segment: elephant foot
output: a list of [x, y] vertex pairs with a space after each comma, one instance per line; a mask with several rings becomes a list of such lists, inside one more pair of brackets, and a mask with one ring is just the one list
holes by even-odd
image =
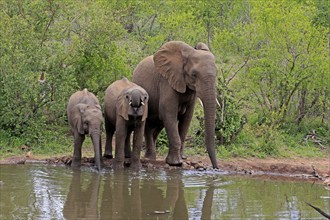
[[99, 164], [95, 162], [94, 163], [95, 168], [100, 172], [102, 169], [103, 166], [104, 168], [104, 165], [103, 161], [100, 161], [100, 164]]
[[147, 151], [144, 156], [145, 159], [152, 160], [156, 160], [156, 155], [157, 154], [153, 153]]
[[181, 161], [180, 157], [176, 157], [170, 156], [168, 155], [166, 158], [166, 163], [170, 165], [171, 166], [181, 166], [182, 164], [182, 159]]
[[113, 164], [113, 169], [117, 170], [125, 168], [124, 167], [124, 161], [121, 161], [115, 160]]
[[138, 170], [139, 169], [143, 166], [142, 165], [140, 161], [141, 160], [135, 160], [137, 161], [132, 161], [130, 165], [130, 168]]
[[71, 163], [71, 167], [75, 168], [79, 168], [81, 165], [81, 160], [75, 160], [73, 159]]
[[113, 159], [113, 155], [109, 154], [106, 155], [105, 153], [103, 157], [109, 159]]

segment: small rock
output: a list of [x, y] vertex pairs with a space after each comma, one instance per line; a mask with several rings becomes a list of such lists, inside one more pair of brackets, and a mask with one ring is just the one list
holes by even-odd
[[149, 169], [154, 167], [152, 163], [146, 163], [146, 167]]
[[33, 154], [32, 151], [28, 151], [26, 154], [27, 159], [28, 158], [31, 158]]
[[193, 165], [195, 169], [197, 169], [204, 168], [203, 164], [199, 162], [200, 163], [195, 163], [197, 164]]
[[182, 168], [185, 169], [190, 169], [191, 166], [188, 164], [184, 162], [183, 161]]
[[192, 162], [191, 160], [190, 165], [192, 166], [194, 166], [199, 163], [195, 162]]
[[323, 184], [326, 186], [330, 186], [330, 178], [328, 178], [324, 180]]
[[21, 150], [28, 150], [32, 147], [25, 145], [23, 145], [19, 148], [21, 148]]
[[191, 161], [185, 161], [184, 163], [188, 164], [186, 165], [191, 165]]
[[64, 164], [66, 165], [70, 165], [72, 163], [72, 159], [68, 157], [69, 158], [64, 159]]
[[25, 164], [25, 161], [27, 160], [24, 159], [22, 160], [17, 161], [17, 164]]

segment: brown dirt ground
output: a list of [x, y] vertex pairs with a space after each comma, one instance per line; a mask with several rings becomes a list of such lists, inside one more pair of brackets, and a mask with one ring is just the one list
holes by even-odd
[[[268, 158], [264, 159], [254, 158], [234, 158], [223, 160], [218, 160], [219, 170], [221, 172], [228, 175], [245, 175], [264, 178], [307, 181], [318, 182], [330, 187], [330, 154], [329, 157], [321, 158]], [[211, 166], [209, 158], [204, 156], [193, 156], [184, 161], [182, 167], [173, 167], [169, 166], [164, 162], [164, 158], [160, 157], [155, 161], [146, 160], [142, 159], [141, 161], [144, 168], [151, 169], [157, 169], [161, 168], [166, 169], [196, 169], [200, 171], [211, 169]], [[28, 153], [24, 156], [12, 157], [0, 160], [0, 164], [18, 164], [41, 163], [60, 165], [70, 165], [71, 161], [71, 156], [65, 156], [42, 159], [35, 157], [31, 154]], [[92, 166], [94, 161], [92, 157], [84, 157], [82, 160], [82, 166]], [[112, 159], [104, 159], [104, 167], [112, 167]]]

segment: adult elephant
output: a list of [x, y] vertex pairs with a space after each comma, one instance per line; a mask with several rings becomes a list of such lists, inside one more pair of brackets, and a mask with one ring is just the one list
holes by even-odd
[[85, 135], [89, 134], [92, 140], [94, 148], [95, 162], [96, 166], [100, 172], [102, 164], [101, 151], [101, 127], [103, 119], [102, 114], [101, 108], [98, 100], [94, 94], [90, 92], [86, 89], [82, 91], [78, 91], [71, 95], [68, 104], [67, 109], [68, 121], [72, 132], [74, 136], [74, 151], [71, 166], [76, 167], [80, 166], [82, 153], [81, 152], [82, 145], [85, 139]]
[[214, 169], [218, 168], [215, 150], [215, 123], [216, 91], [215, 86], [217, 70], [214, 56], [209, 49], [204, 43], [200, 43], [194, 48], [181, 41], [172, 41], [165, 44], [152, 56], [147, 57], [138, 64], [133, 74], [132, 81], [144, 88], [148, 92], [149, 96], [148, 116], [145, 127], [145, 137], [147, 149], [145, 157], [151, 159], [156, 159], [155, 144], [157, 137], [164, 126], [169, 140], [169, 151], [165, 161], [170, 165], [181, 165], [183, 156], [184, 143], [193, 114], [195, 104], [198, 96], [202, 100], [204, 108], [206, 147]]

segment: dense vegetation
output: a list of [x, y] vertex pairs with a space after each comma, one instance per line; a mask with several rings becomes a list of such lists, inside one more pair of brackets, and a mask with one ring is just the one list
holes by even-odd
[[[20, 153], [21, 148], [38, 153], [66, 153], [72, 150], [66, 119], [66, 106], [69, 96], [78, 89], [87, 88], [98, 96], [103, 103], [104, 90], [109, 84], [123, 76], [130, 78], [135, 67], [145, 56], [153, 54], [163, 43], [172, 40], [181, 40], [193, 46], [199, 41], [207, 43], [217, 58], [218, 70], [218, 95], [219, 105], [216, 122], [218, 150], [219, 156], [286, 156], [294, 154], [303, 155], [322, 155], [329, 146], [330, 138], [329, 116], [330, 95], [329, 46], [330, 0], [289, 0], [255, 1], [243, 0], [227, 1], [211, 0], [205, 1], [113, 0], [109, 1], [41, 0], [15, 1], [0, 0], [0, 152], [3, 156]], [[202, 109], [197, 105], [188, 143], [199, 146], [194, 148], [194, 152], [198, 151], [203, 152], [203, 130]], [[159, 143], [166, 143], [166, 135], [162, 134]]]

